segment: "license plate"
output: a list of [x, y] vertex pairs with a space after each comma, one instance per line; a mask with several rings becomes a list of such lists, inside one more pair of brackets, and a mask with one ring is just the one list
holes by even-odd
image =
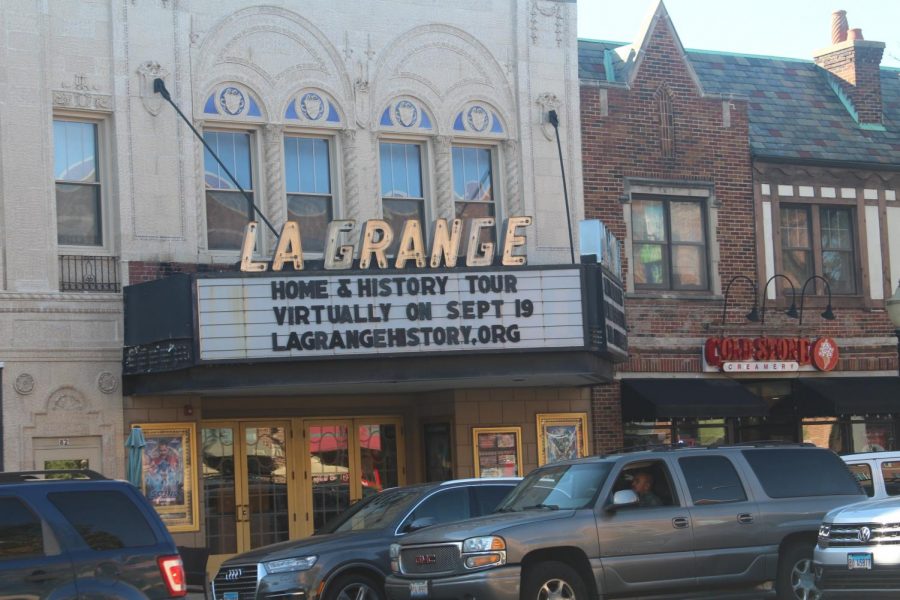
[[426, 598], [428, 595], [428, 581], [414, 581], [409, 583], [410, 597], [413, 598]]
[[872, 553], [854, 553], [847, 555], [848, 567], [849, 570], [872, 570]]

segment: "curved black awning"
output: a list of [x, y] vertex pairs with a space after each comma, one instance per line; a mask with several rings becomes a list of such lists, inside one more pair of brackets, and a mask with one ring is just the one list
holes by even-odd
[[851, 377], [829, 378], [801, 378], [795, 381], [797, 395], [796, 404], [799, 415], [805, 417], [855, 415], [900, 413], [900, 377]]
[[749, 391], [741, 384], [732, 380], [707, 378], [697, 379], [660, 378], [656, 379], [622, 379], [622, 408], [624, 421], [665, 420], [675, 418], [700, 418], [766, 416], [767, 406], [763, 400]]

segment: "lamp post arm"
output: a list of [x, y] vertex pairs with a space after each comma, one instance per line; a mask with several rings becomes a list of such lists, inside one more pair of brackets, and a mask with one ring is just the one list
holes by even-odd
[[832, 295], [829, 282], [822, 275], [814, 274], [805, 281], [801, 291], [801, 297], [799, 317], [799, 325], [801, 325], [802, 327], [805, 293], [807, 285], [817, 279], [821, 280], [825, 284], [828, 297], [828, 306], [831, 307]]
[[792, 291], [792, 306], [796, 311], [796, 289], [792, 281], [785, 274], [777, 273], [768, 279], [764, 287], [763, 294], [762, 317], [762, 324], [764, 324], [765, 320], [767, 296], [767, 288], [772, 281], [778, 278], [782, 278], [786, 280], [790, 286]]
[[731, 285], [738, 280], [745, 280], [753, 286], [754, 308], [757, 306], [757, 283], [751, 279], [747, 275], [739, 274], [731, 278], [727, 285], [725, 290], [722, 317], [722, 323], [723, 329], [726, 323], [728, 299]]

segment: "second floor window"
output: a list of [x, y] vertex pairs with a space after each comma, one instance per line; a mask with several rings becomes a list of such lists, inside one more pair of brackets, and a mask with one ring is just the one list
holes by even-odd
[[[806, 206], [786, 206], [782, 205], [780, 216], [782, 272], [790, 278], [798, 294], [808, 278], [815, 274], [822, 275], [829, 283], [833, 294], [852, 294], [856, 292], [857, 269], [853, 227], [853, 215], [851, 207], [843, 207], [810, 205]], [[819, 293], [825, 292], [822, 288], [817, 288]]]
[[417, 144], [382, 142], [380, 148], [381, 193], [383, 217], [390, 225], [395, 234], [394, 241], [388, 249], [388, 255], [396, 255], [399, 244], [399, 237], [405, 221], [411, 219], [417, 219], [425, 232], [425, 201], [422, 178], [421, 155], [421, 146]]
[[97, 125], [89, 122], [54, 120], [54, 172], [56, 196], [58, 244], [72, 246], [103, 246], [102, 200], [98, 158]]
[[[255, 216], [252, 206], [209, 152], [205, 149], [204, 156], [206, 199], [207, 241], [209, 250], [240, 250], [245, 226]], [[250, 137], [249, 133], [207, 131], [203, 137], [245, 191], [253, 198], [253, 186]]]
[[635, 290], [708, 290], [708, 266], [705, 217], [702, 203], [698, 201], [667, 199], [635, 199], [632, 203], [632, 221], [633, 255], [632, 266]]
[[[467, 254], [469, 222], [472, 218], [483, 217], [496, 217], [496, 209], [493, 182], [492, 154], [489, 148], [454, 146], [452, 151], [453, 185], [456, 218], [462, 219], [464, 224], [463, 235], [459, 251], [460, 257]], [[481, 242], [496, 242], [496, 227], [492, 229], [482, 229]]]
[[325, 238], [328, 223], [333, 219], [334, 210], [331, 183], [329, 144], [327, 139], [298, 137], [286, 137], [284, 141], [285, 157], [285, 178], [286, 182], [288, 219], [299, 223], [303, 248], [313, 252], [324, 252]]

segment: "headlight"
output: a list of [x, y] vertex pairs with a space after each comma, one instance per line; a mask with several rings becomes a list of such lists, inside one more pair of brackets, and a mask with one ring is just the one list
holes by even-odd
[[273, 561], [264, 563], [265, 571], [271, 574], [307, 570], [313, 567], [317, 560], [317, 556], [313, 556], [299, 557]]
[[389, 554], [390, 558], [398, 558], [400, 554], [400, 550], [401, 548], [400, 544], [390, 544], [389, 550]]
[[506, 547], [504, 538], [494, 536], [484, 536], [486, 537], [469, 538], [463, 542], [463, 555], [465, 567], [469, 569], [476, 569], [499, 566], [506, 564]]
[[463, 553], [482, 552], [487, 552], [493, 550], [505, 550], [506, 548], [503, 538], [495, 536], [486, 536], [466, 539], [463, 543]]
[[397, 574], [401, 573], [399, 561], [401, 546], [398, 544], [391, 544], [389, 548], [390, 566], [392, 573]]

